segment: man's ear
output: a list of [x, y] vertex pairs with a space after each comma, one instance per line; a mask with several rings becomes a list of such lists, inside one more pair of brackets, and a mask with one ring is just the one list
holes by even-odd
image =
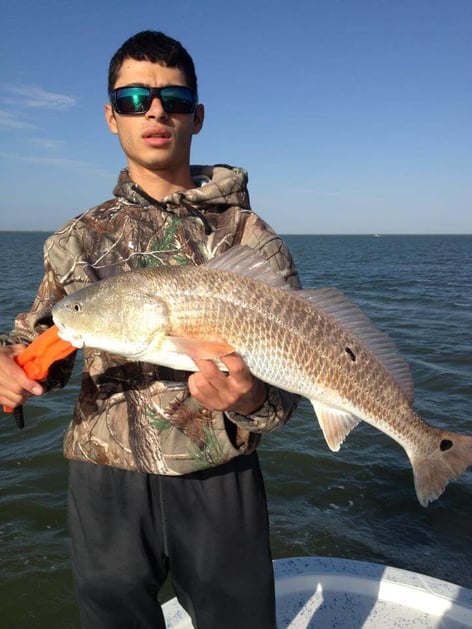
[[202, 128], [205, 114], [205, 112], [203, 104], [198, 104], [196, 108], [194, 113], [193, 130], [193, 134], [198, 134]]
[[115, 115], [113, 111], [112, 105], [108, 103], [108, 104], [105, 105], [105, 118], [108, 126], [111, 132], [116, 135], [118, 134]]

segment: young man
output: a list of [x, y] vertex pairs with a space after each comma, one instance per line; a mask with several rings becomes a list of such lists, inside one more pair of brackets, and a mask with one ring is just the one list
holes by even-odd
[[[296, 398], [256, 380], [238, 355], [224, 357], [228, 373], [222, 373], [212, 361], [198, 360], [196, 373], [191, 374], [144, 363], [130, 363], [117, 356], [85, 348], [81, 390], [65, 440], [65, 455], [70, 461], [69, 524], [72, 540], [72, 559], [83, 628], [88, 629], [154, 629], [166, 626], [156, 596], [169, 573], [177, 595], [198, 629], [273, 629], [275, 625], [274, 589], [264, 488], [255, 450], [262, 432], [281, 427], [295, 408]], [[190, 167], [191, 139], [203, 128], [204, 108], [197, 100], [197, 82], [192, 60], [180, 43], [158, 32], [144, 31], [127, 40], [111, 60], [109, 74], [110, 104], [105, 105], [106, 124], [118, 137], [128, 162], [113, 193], [116, 197], [76, 217], [50, 237], [45, 243], [45, 274], [30, 312], [17, 316], [14, 330], [4, 338], [0, 354], [0, 403], [17, 407], [29, 397], [66, 384], [74, 358], [59, 362], [43, 384], [31, 381], [12, 358], [51, 323], [50, 309], [54, 303], [88, 283], [132, 269], [155, 265], [200, 264], [239, 243], [260, 251], [294, 288], [299, 285], [288, 250], [274, 232], [250, 210], [245, 170], [226, 166]]]

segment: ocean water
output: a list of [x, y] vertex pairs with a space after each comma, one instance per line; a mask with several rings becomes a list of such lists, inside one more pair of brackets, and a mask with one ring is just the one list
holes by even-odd
[[[411, 468], [403, 449], [383, 434], [363, 423], [355, 429], [337, 454], [328, 450], [309, 402], [304, 401], [284, 429], [266, 436], [260, 449], [269, 502], [274, 557], [318, 555], [340, 557], [376, 562], [416, 571], [472, 588], [472, 470], [450, 485], [442, 497], [424, 510], [415, 498]], [[286, 236], [286, 240], [294, 256], [305, 287], [336, 286], [342, 290], [397, 342], [398, 350], [411, 364], [416, 393], [415, 408], [430, 424], [472, 434], [472, 236]], [[66, 520], [67, 463], [62, 459], [62, 439], [78, 387], [78, 369], [67, 389], [30, 402], [25, 408], [26, 428], [18, 432], [10, 415], [2, 414], [0, 470], [0, 626], [9, 629], [77, 629], [78, 623], [69, 564]], [[0, 331], [9, 331], [15, 313], [28, 309], [42, 273], [42, 244], [46, 234], [0, 232]], [[162, 598], [172, 596], [167, 588]]]

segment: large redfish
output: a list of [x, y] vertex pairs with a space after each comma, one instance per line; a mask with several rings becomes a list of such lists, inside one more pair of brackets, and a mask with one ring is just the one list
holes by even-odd
[[242, 356], [254, 376], [270, 384], [305, 397], [311, 401], [329, 447], [336, 452], [353, 427], [363, 420], [390, 436], [404, 448], [412, 464], [418, 501], [424, 506], [441, 495], [449, 481], [458, 477], [472, 462], [472, 438], [427, 425], [412, 409], [413, 387], [408, 365], [397, 354], [393, 344], [386, 335], [378, 331], [361, 311], [336, 289], [291, 290], [259, 255], [244, 247], [237, 247], [202, 266], [160, 267], [128, 272], [94, 283], [61, 300], [53, 309], [53, 318], [61, 337], [77, 347], [87, 346], [137, 360], [160, 364], [179, 369], [196, 370], [190, 356], [216, 359], [234, 350]]

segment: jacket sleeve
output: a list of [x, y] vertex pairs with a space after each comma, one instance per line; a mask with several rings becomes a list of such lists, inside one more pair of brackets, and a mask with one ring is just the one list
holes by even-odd
[[[275, 270], [283, 276], [285, 280], [292, 288], [297, 289], [302, 287], [291, 255], [285, 243], [262, 219], [252, 212], [245, 223], [242, 234], [241, 243], [261, 252]], [[226, 412], [228, 419], [243, 429], [253, 432], [267, 432], [277, 429], [286, 423], [298, 405], [300, 397], [296, 395], [268, 385], [268, 393], [264, 405], [252, 415], [244, 416], [234, 412]]]

